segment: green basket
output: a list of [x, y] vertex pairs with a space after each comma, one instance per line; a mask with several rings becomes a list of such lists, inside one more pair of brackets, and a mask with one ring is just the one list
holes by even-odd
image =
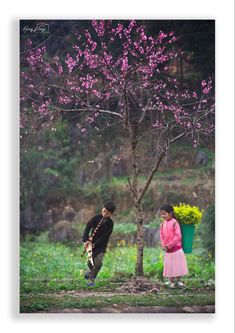
[[192, 253], [193, 241], [194, 237], [195, 227], [193, 224], [182, 224], [181, 222], [180, 227], [181, 227], [182, 241], [182, 245], [184, 253]]

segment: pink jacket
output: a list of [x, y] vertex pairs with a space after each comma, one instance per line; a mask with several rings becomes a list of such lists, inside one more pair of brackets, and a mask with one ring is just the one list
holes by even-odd
[[166, 248], [171, 249], [176, 246], [177, 247], [183, 246], [182, 245], [182, 241], [181, 232], [179, 224], [176, 219], [172, 218], [171, 220], [166, 220], [161, 224], [160, 229], [160, 239], [163, 247], [168, 247]]

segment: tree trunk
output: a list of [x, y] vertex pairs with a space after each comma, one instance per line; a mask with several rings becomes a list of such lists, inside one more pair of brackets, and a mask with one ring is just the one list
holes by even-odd
[[143, 260], [144, 240], [144, 231], [143, 218], [143, 214], [142, 203], [136, 203], [136, 214], [137, 234], [137, 252], [136, 271], [135, 269], [136, 276], [143, 276], [144, 272], [143, 271]]
[[136, 124], [132, 127], [129, 123], [130, 143], [131, 143], [132, 157], [132, 179], [128, 178], [128, 180], [133, 196], [135, 204], [136, 214], [137, 236], [137, 253], [136, 272], [136, 276], [143, 276], [143, 259], [144, 239], [143, 216], [142, 200], [138, 200], [139, 195], [140, 193], [138, 181], [139, 173], [138, 157], [137, 144], [138, 144], [137, 137], [137, 131], [138, 125]]

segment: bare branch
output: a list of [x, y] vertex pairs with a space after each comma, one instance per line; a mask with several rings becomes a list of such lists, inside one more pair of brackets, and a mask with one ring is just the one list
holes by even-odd
[[137, 202], [140, 203], [151, 182], [154, 176], [154, 175], [158, 169], [162, 160], [164, 157], [166, 153], [167, 149], [168, 146], [166, 144], [165, 146], [162, 150], [159, 156], [156, 160], [156, 163], [153, 169], [152, 169], [150, 174], [138, 198], [137, 197]]
[[51, 34], [48, 38], [41, 43], [36, 46], [35, 47], [20, 53], [20, 55], [23, 55], [27, 53], [35, 50], [46, 43], [48, 40], [52, 38], [55, 34]]
[[99, 113], [106, 114], [123, 119], [123, 116], [119, 113], [108, 110], [104, 110], [96, 109], [92, 110], [88, 108], [86, 109], [64, 109], [54, 106], [53, 107], [59, 111], [66, 112], [95, 112]]
[[178, 136], [174, 138], [169, 141], [170, 143], [171, 144], [179, 139], [184, 136], [187, 132], [188, 131], [185, 131], [179, 135]]
[[138, 197], [136, 196], [138, 195], [136, 189], [133, 185], [130, 180], [130, 177], [127, 178], [128, 182], [128, 183], [134, 195], [134, 197]]

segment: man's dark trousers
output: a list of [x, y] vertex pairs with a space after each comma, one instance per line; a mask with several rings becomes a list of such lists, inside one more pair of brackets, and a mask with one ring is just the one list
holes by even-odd
[[88, 260], [88, 266], [90, 270], [89, 275], [89, 279], [94, 280], [95, 280], [96, 277], [102, 266], [102, 261], [105, 254], [105, 252], [101, 252], [97, 254], [93, 254], [92, 256], [94, 264], [94, 267]]

